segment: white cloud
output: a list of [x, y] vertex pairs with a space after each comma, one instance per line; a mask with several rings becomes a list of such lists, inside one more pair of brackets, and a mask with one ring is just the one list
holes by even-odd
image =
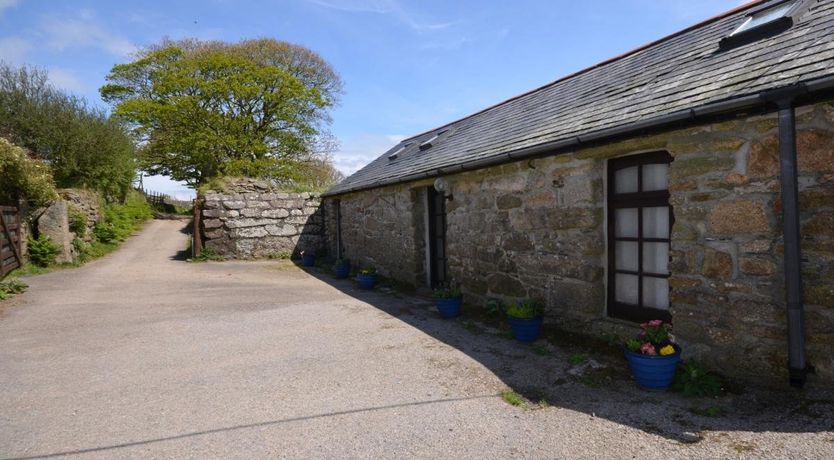
[[391, 15], [418, 33], [428, 32], [446, 29], [456, 24], [456, 22], [450, 22], [428, 23], [417, 20], [413, 15], [409, 13], [395, 0], [307, 0], [308, 2], [325, 8], [354, 13], [369, 13]]
[[71, 92], [79, 93], [84, 91], [87, 88], [85, 84], [69, 70], [61, 68], [49, 68], [48, 73], [49, 81], [58, 88]]
[[1, 16], [4, 11], [5, 10], [11, 8], [17, 5], [20, 2], [17, 0], [0, 0], [0, 14]]
[[354, 173], [404, 139], [407, 136], [397, 135], [388, 135], [364, 134], [362, 135], [350, 137], [342, 140], [342, 148], [333, 155], [334, 165], [338, 170], [347, 175]]
[[22, 64], [25, 60], [26, 55], [32, 47], [32, 44], [28, 41], [19, 37], [6, 37], [4, 38], [0, 38], [0, 59], [11, 64]]
[[174, 198], [180, 200], [189, 200], [194, 198], [196, 194], [195, 190], [187, 187], [184, 183], [175, 181], [166, 176], [160, 176], [147, 176], [143, 178], [143, 185], [146, 190], [169, 195]]
[[86, 47], [93, 47], [102, 49], [116, 56], [123, 57], [128, 57], [136, 51], [137, 47], [126, 38], [107, 30], [97, 21], [93, 12], [89, 10], [82, 10], [77, 18], [50, 18], [44, 21], [41, 28], [46, 37], [46, 44], [50, 47], [59, 51], [71, 48]]

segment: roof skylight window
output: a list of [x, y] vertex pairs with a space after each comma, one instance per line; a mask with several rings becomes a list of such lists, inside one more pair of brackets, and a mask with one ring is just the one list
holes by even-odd
[[398, 148], [392, 153], [388, 155], [388, 157], [389, 161], [392, 161], [398, 158], [398, 156], [402, 153], [411, 145], [413, 144], [410, 143], [406, 143], [408, 144], [404, 144]]
[[435, 144], [439, 137], [446, 133], [449, 130], [443, 130], [436, 133], [430, 138], [419, 145], [419, 149], [422, 151], [426, 150], [430, 148]]
[[781, 2], [775, 5], [764, 7], [750, 12], [742, 24], [720, 42], [720, 47], [724, 49], [746, 44], [784, 31], [790, 28], [807, 8], [811, 2], [807, 0], [794, 0]]

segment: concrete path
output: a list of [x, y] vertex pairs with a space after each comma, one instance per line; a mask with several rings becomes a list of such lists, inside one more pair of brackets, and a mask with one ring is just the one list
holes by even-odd
[[[348, 282], [306, 273], [285, 262], [186, 263], [173, 257], [187, 245], [181, 222], [154, 221], [116, 253], [83, 267], [29, 278], [30, 291], [5, 306], [0, 323], [0, 458], [76, 457], [81, 458], [629, 458], [831, 458], [834, 451], [832, 399], [804, 394], [773, 395], [750, 393], [713, 400], [687, 400], [671, 394], [647, 393], [634, 388], [616, 359], [597, 358], [607, 368], [594, 371], [569, 364], [575, 349], [522, 346], [466, 318], [444, 322], [421, 300], [383, 293], [361, 293]], [[550, 407], [513, 407], [497, 396], [509, 386], [535, 401], [547, 399]], [[706, 417], [692, 412], [715, 406], [723, 411], [718, 417]]]

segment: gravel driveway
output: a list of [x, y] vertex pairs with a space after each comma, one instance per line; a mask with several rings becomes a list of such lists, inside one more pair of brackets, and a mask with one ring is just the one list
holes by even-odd
[[[673, 394], [644, 392], [633, 387], [618, 359], [592, 356], [604, 369], [587, 370], [588, 364], [570, 365], [576, 350], [541, 344], [535, 347], [521, 345], [468, 318], [443, 321], [421, 300], [390, 292], [360, 293], [347, 281], [335, 281], [325, 275], [307, 273], [286, 262], [186, 263], [173, 257], [187, 244], [178, 221], [154, 221], [117, 252], [83, 267], [29, 278], [30, 291], [0, 309], [0, 458], [80, 457], [85, 458], [612, 458], [834, 458], [834, 394], [821, 390], [772, 394], [749, 390], [715, 400], [684, 399]], [[510, 387], [533, 401], [518, 408], [509, 404], [499, 395]], [[717, 418], [695, 414], [712, 406], [721, 409]]]

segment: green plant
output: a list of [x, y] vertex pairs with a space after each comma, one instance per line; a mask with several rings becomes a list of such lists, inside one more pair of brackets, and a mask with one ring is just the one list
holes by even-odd
[[531, 350], [536, 354], [542, 356], [548, 356], [552, 355], [552, 354], [549, 349], [545, 346], [541, 344], [535, 344], [531, 346]]
[[487, 299], [486, 308], [486, 313], [490, 316], [502, 316], [506, 314], [506, 307], [503, 301], [499, 299], [493, 298]]
[[269, 257], [270, 259], [287, 260], [291, 259], [291, 253], [286, 251], [280, 251], [270, 254]]
[[438, 288], [433, 290], [433, 298], [441, 300], [444, 299], [458, 299], [462, 297], [462, 294], [459, 288], [450, 285], [450, 286]]
[[361, 275], [376, 275], [377, 273], [376, 269], [373, 267], [364, 267], [366, 268], [361, 268], [358, 273]]
[[526, 401], [521, 395], [514, 391], [509, 389], [502, 392], [501, 395], [502, 399], [509, 404], [516, 407], [522, 407], [526, 406]]
[[103, 219], [94, 230], [94, 235], [97, 240], [104, 243], [122, 241], [134, 232], [146, 221], [153, 218], [153, 212], [144, 195], [136, 191], [131, 191], [127, 195], [123, 203], [109, 203], [104, 208]]
[[[19, 198], [24, 198], [35, 206], [44, 206], [58, 197], [50, 168], [43, 162], [30, 158], [25, 149], [12, 144], [0, 136], [0, 189], [0, 203], [15, 203]], [[4, 107], [0, 107], [1, 113]]]
[[698, 408], [694, 407], [690, 409], [690, 412], [696, 415], [707, 417], [716, 417], [722, 414], [721, 408], [715, 406], [711, 406], [706, 408]]
[[586, 354], [578, 353], [573, 355], [570, 358], [570, 363], [573, 365], [577, 365], [585, 363], [588, 359], [588, 357]]
[[37, 239], [29, 238], [28, 243], [28, 248], [29, 260], [35, 265], [42, 267], [47, 267], [54, 263], [59, 252], [59, 248], [48, 236], [41, 235]]
[[521, 300], [509, 306], [506, 311], [507, 315], [514, 318], [525, 319], [529, 319], [536, 318], [543, 315], [544, 309], [542, 304], [536, 300]]
[[28, 285], [14, 278], [12, 278], [5, 281], [0, 282], [0, 300], [5, 300], [16, 294], [19, 294], [25, 291], [28, 287]]
[[333, 265], [334, 268], [340, 267], [339, 268], [350, 266], [350, 259], [346, 258], [337, 258]]
[[654, 356], [655, 355], [666, 356], [675, 354], [678, 350], [674, 337], [671, 333], [672, 325], [661, 320], [651, 320], [640, 325], [642, 330], [637, 337], [627, 340], [625, 345], [630, 351], [641, 354]]
[[217, 253], [211, 248], [204, 248], [201, 252], [199, 256], [190, 258], [192, 262], [222, 261], [226, 260], [223, 256]]
[[68, 212], [69, 230], [74, 233], [78, 237], [83, 238], [86, 234], [87, 230], [88, 218], [87, 214], [83, 210], [78, 207], [73, 205], [68, 205]]
[[696, 362], [692, 361], [688, 361], [679, 365], [672, 385], [672, 389], [690, 397], [714, 397], [720, 395], [723, 390], [723, 384], [720, 377], [704, 368]]

